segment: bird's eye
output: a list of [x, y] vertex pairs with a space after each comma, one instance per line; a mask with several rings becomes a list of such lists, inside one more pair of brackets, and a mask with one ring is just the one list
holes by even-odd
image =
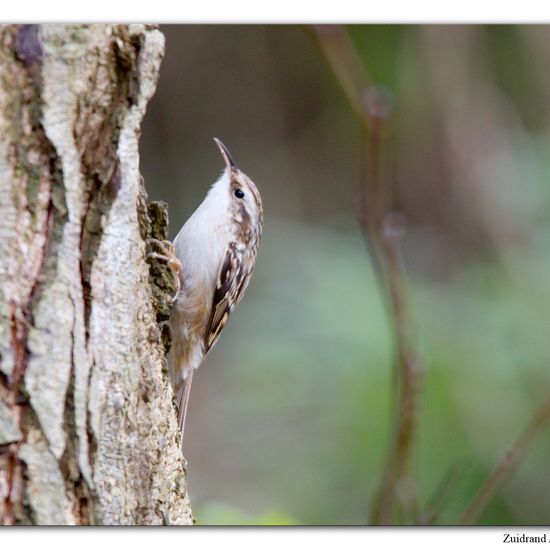
[[246, 194], [242, 191], [243, 190], [239, 188], [234, 191], [235, 198], [236, 197], [239, 199], [243, 199], [245, 195]]

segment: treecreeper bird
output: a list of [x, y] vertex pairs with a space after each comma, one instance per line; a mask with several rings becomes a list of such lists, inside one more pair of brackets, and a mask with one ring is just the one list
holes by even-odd
[[260, 240], [263, 220], [263, 209], [260, 195], [252, 180], [237, 167], [226, 146], [219, 140], [214, 138], [227, 166], [217, 181], [211, 187], [204, 200], [182, 227], [165, 257], [178, 272], [179, 286], [169, 323], [172, 340], [172, 345], [167, 359], [171, 379], [176, 397], [179, 424], [182, 442], [193, 374], [217, 341], [233, 310], [243, 296], [251, 277]]

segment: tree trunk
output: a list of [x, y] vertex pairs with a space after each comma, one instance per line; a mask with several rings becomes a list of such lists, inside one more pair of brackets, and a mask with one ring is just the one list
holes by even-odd
[[154, 92], [164, 48], [164, 36], [156, 29], [141, 25], [120, 26], [102, 25], [13, 25], [0, 28], [0, 520], [6, 524], [192, 524], [192, 517], [186, 490], [185, 464], [181, 455], [172, 391], [166, 370], [161, 330], [157, 321], [167, 318], [172, 279], [165, 266], [147, 264], [147, 237], [165, 237], [166, 223], [162, 209], [148, 208], [139, 169], [138, 140], [146, 104]]

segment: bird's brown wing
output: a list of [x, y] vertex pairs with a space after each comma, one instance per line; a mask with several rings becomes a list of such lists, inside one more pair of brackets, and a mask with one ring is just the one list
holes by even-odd
[[253, 261], [246, 262], [248, 270], [245, 268], [243, 260], [244, 248], [231, 241], [228, 245], [218, 273], [217, 283], [214, 293], [210, 318], [206, 328], [204, 344], [206, 354], [216, 342], [233, 309], [240, 300], [248, 284], [253, 266]]

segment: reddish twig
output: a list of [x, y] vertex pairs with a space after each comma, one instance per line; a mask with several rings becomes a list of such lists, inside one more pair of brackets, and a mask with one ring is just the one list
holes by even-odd
[[393, 438], [373, 507], [371, 521], [375, 524], [388, 524], [393, 522], [396, 501], [400, 502], [410, 518], [417, 516], [415, 484], [409, 473], [415, 430], [416, 413], [418, 406], [418, 396], [422, 381], [422, 369], [411, 335], [411, 322], [406, 293], [406, 276], [401, 259], [399, 239], [404, 226], [399, 215], [392, 213], [389, 206], [388, 187], [384, 169], [384, 154], [386, 133], [392, 110], [389, 94], [382, 88], [374, 86], [349, 37], [342, 26], [315, 26], [313, 30], [321, 51], [342, 87], [351, 106], [358, 117], [365, 134], [366, 150], [361, 190], [360, 224], [378, 277], [388, 299], [388, 308], [393, 325], [397, 350], [396, 372], [397, 392]]
[[399, 241], [401, 230], [399, 221], [394, 214], [389, 214], [385, 217], [381, 235], [383, 252], [387, 273], [388, 290], [397, 348], [397, 390], [393, 440], [386, 461], [386, 465], [374, 503], [371, 518], [372, 524], [388, 524], [392, 522], [396, 500], [400, 501], [409, 519], [418, 515], [415, 483], [409, 472], [412, 455], [419, 396], [423, 370], [415, 349], [411, 333], [411, 322], [405, 286], [405, 274], [400, 252]]

